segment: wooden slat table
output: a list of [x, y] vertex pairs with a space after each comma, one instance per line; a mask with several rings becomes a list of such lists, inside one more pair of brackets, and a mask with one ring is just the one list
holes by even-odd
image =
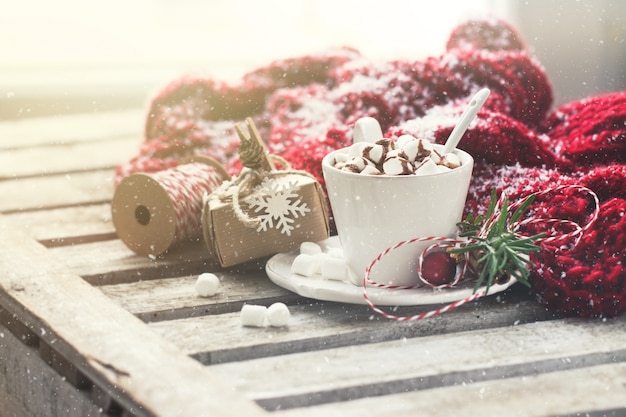
[[[0, 350], [0, 416], [337, 416], [562, 415], [623, 415], [626, 411], [626, 319], [584, 320], [559, 318], [544, 310], [520, 285], [428, 320], [411, 323], [392, 322], [374, 313], [366, 306], [317, 301], [301, 297], [274, 285], [265, 275], [262, 262], [221, 271], [208, 256], [202, 244], [178, 248], [166, 256], [153, 260], [134, 255], [117, 237], [110, 218], [113, 167], [134, 155], [142, 139], [143, 110], [130, 111], [31, 119], [0, 123]], [[239, 312], [244, 303], [271, 305], [278, 300], [289, 304], [292, 315], [288, 328], [247, 328], [240, 325]], [[193, 286], [199, 272], [216, 271], [222, 279], [221, 292], [214, 298], [197, 298]], [[426, 307], [402, 307], [398, 313], [415, 314]]]

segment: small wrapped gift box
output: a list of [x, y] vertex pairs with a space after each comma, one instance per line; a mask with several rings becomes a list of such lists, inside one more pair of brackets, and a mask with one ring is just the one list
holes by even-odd
[[[260, 258], [290, 249], [306, 241], [317, 241], [325, 239], [329, 236], [329, 224], [326, 203], [320, 184], [313, 178], [297, 174], [289, 174], [279, 177], [266, 177], [250, 194], [239, 200], [240, 214], [233, 205], [232, 198], [221, 198], [219, 192], [212, 193], [205, 203], [202, 221], [205, 241], [212, 255], [225, 267]], [[241, 213], [248, 217], [242, 218]]]
[[306, 241], [319, 241], [328, 238], [330, 231], [327, 203], [322, 187], [314, 177], [305, 172], [290, 169], [276, 170], [266, 153], [265, 148], [252, 121], [247, 119], [251, 137], [246, 136], [241, 129], [236, 127], [241, 140], [240, 153], [244, 168], [239, 176], [223, 183], [218, 189], [205, 197], [202, 216], [202, 226], [205, 241], [212, 256], [218, 260], [221, 266], [226, 267], [261, 258], [280, 252], [289, 250]]

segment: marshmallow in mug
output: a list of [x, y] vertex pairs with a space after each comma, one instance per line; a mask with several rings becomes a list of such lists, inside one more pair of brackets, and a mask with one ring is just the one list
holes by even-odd
[[357, 142], [348, 148], [346, 153], [337, 155], [334, 166], [338, 169], [350, 172], [371, 175], [388, 175], [392, 176], [403, 175], [425, 175], [448, 171], [461, 166], [460, 160], [455, 153], [442, 154], [428, 141], [416, 138], [411, 135], [403, 135], [395, 140], [386, 138], [379, 139], [373, 143]]

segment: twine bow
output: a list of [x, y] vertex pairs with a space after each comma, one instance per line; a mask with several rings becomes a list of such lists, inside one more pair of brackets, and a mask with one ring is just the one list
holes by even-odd
[[[241, 207], [240, 200], [245, 198], [254, 192], [257, 187], [267, 178], [274, 179], [294, 174], [301, 175], [314, 179], [312, 175], [304, 171], [292, 169], [290, 164], [283, 158], [277, 155], [269, 154], [259, 133], [252, 119], [248, 117], [245, 121], [248, 132], [246, 133], [241, 125], [235, 125], [235, 129], [240, 139], [239, 153], [241, 162], [244, 168], [238, 177], [231, 181], [224, 181], [214, 194], [223, 202], [230, 201], [234, 212], [237, 218], [245, 227], [258, 228], [261, 223], [260, 219], [249, 216]], [[284, 168], [280, 170], [275, 169], [276, 164]]]

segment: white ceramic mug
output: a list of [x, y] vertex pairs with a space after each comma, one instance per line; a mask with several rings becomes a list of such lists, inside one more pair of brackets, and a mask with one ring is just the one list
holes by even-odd
[[[454, 237], [457, 231], [457, 223], [461, 220], [473, 168], [473, 157], [460, 149], [454, 150], [463, 165], [447, 172], [423, 175], [387, 176], [368, 175], [343, 171], [334, 167], [336, 154], [347, 151], [342, 149], [331, 152], [323, 158], [322, 167], [334, 219], [341, 244], [355, 283], [361, 283], [366, 269], [380, 253], [398, 243], [415, 238], [434, 236]], [[371, 271], [370, 278], [379, 284], [406, 286], [418, 284], [417, 266], [420, 252], [435, 242], [418, 242], [403, 246], [388, 253]], [[442, 150], [443, 145], [434, 145], [435, 149]]]

